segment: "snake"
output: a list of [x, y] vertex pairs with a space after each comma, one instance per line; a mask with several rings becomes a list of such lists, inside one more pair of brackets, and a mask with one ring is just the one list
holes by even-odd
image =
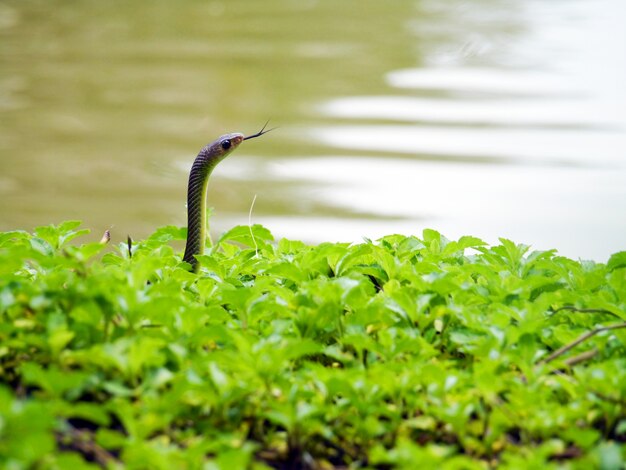
[[187, 234], [186, 245], [183, 260], [191, 265], [193, 272], [197, 272], [200, 264], [195, 256], [204, 254], [206, 235], [206, 199], [209, 177], [216, 166], [236, 149], [243, 141], [255, 138], [265, 134], [274, 129], [265, 130], [267, 121], [262, 129], [255, 134], [245, 136], [241, 133], [231, 133], [223, 135], [202, 148], [193, 162], [189, 175], [187, 195]]

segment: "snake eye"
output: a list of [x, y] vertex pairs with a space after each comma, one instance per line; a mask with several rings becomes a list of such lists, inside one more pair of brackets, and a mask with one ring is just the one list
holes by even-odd
[[221, 147], [225, 150], [228, 150], [231, 146], [232, 145], [230, 140], [228, 138], [221, 143]]

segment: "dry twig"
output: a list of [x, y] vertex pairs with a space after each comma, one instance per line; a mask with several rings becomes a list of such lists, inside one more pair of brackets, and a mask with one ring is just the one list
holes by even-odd
[[626, 328], [626, 322], [597, 328], [582, 335], [575, 340], [565, 345], [557, 350], [551, 354], [546, 358], [538, 362], [540, 364], [544, 363], [548, 363], [554, 360], [563, 355], [578, 345], [590, 338], [601, 332], [624, 328]]

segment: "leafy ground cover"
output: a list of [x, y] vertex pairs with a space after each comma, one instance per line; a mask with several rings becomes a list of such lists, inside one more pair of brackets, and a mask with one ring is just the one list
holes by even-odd
[[222, 236], [201, 259], [201, 271], [193, 275], [171, 244], [186, 237], [184, 228], [164, 227], [142, 242], [111, 248], [69, 241], [83, 234], [76, 221], [37, 229], [34, 234], [19, 231], [0, 233], [0, 465], [4, 468], [135, 468], [139, 469], [336, 468], [430, 468], [469, 469], [504, 468], [623, 468], [626, 457], [626, 252], [615, 254], [606, 264], [574, 261], [550, 252], [535, 252], [506, 240], [492, 247], [471, 236], [452, 241], [429, 229], [421, 237], [392, 235], [374, 242], [309, 246], [297, 241], [274, 241], [268, 230], [259, 226], [235, 228]]

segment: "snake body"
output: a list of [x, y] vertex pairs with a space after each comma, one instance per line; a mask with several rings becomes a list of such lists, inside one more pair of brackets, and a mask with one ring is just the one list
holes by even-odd
[[195, 273], [199, 269], [198, 261], [195, 256], [204, 254], [206, 235], [206, 198], [208, 181], [213, 169], [245, 140], [257, 137], [269, 131], [264, 132], [265, 126], [258, 133], [245, 137], [240, 133], [232, 133], [224, 135], [202, 148], [193, 163], [189, 176], [187, 198], [188, 226], [186, 245], [183, 260], [191, 265]]
[[224, 135], [202, 148], [193, 163], [189, 176], [187, 197], [188, 229], [186, 245], [183, 261], [191, 264], [194, 271], [198, 270], [198, 262], [194, 255], [200, 255], [204, 253], [206, 234], [206, 196], [209, 177], [215, 166], [240, 145], [244, 138], [243, 134], [237, 133]]

